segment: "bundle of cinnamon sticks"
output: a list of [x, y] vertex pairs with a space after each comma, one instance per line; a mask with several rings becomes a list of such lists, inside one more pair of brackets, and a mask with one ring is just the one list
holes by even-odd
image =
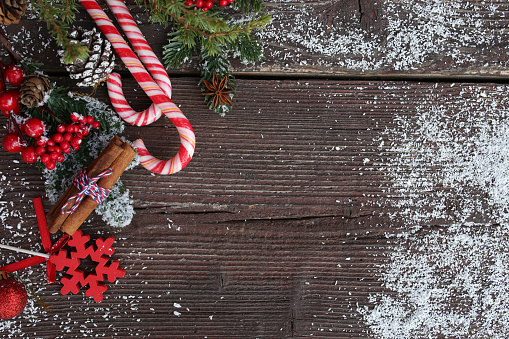
[[[116, 135], [100, 154], [87, 168], [87, 174], [89, 178], [95, 177], [105, 170], [109, 168], [113, 170], [112, 174], [98, 180], [97, 185], [102, 188], [111, 189], [115, 183], [135, 156], [136, 152], [129, 143], [123, 141]], [[85, 196], [73, 214], [62, 214], [62, 207], [67, 203], [70, 198], [79, 193], [78, 188], [71, 184], [71, 185], [60, 198], [47, 215], [48, 223], [48, 228], [51, 233], [56, 233], [59, 229], [72, 236], [76, 231], [97, 206], [97, 202], [89, 196]], [[71, 209], [75, 199], [72, 199], [63, 211]]]

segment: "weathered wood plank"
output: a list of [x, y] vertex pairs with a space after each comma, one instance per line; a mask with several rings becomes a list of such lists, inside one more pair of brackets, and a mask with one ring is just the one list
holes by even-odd
[[[447, 210], [434, 218], [415, 219], [414, 214], [436, 209], [445, 193], [459, 194], [457, 212], [468, 191], [456, 191], [457, 185], [420, 186], [416, 182], [403, 191], [401, 183], [411, 181], [416, 169], [431, 185], [435, 174], [448, 171], [447, 164], [425, 163], [418, 168], [405, 161], [413, 153], [415, 159], [425, 159], [417, 147], [410, 155], [403, 150], [418, 145], [407, 141], [419, 136], [419, 117], [431, 122], [435, 111], [443, 109], [466, 137], [481, 125], [471, 125], [468, 133], [458, 114], [468, 109], [472, 117], [485, 112], [485, 121], [496, 122], [497, 115], [508, 108], [507, 86], [488, 84], [466, 84], [462, 85], [401, 82], [358, 82], [311, 80], [240, 80], [237, 107], [224, 118], [209, 111], [201, 102], [197, 79], [174, 77], [174, 98], [191, 121], [197, 136], [196, 154], [187, 168], [172, 176], [153, 176], [140, 167], [127, 172], [121, 178], [132, 193], [137, 214], [130, 226], [115, 230], [95, 218], [82, 229], [93, 237], [114, 235], [117, 239], [115, 257], [129, 272], [108, 290], [102, 303], [96, 304], [82, 295], [60, 296], [58, 284], [44, 285], [44, 266], [23, 271], [23, 275], [53, 311], [45, 314], [38, 307], [30, 307], [23, 316], [3, 330], [15, 336], [59, 337], [97, 335], [124, 337], [134, 335], [169, 337], [294, 337], [313, 336], [335, 338], [372, 337], [357, 308], [373, 308], [368, 295], [384, 292], [378, 275], [394, 240], [384, 234], [407, 231], [414, 225], [450, 224], [459, 220], [448, 219]], [[30, 198], [43, 194], [43, 182], [34, 166], [13, 162], [18, 156], [0, 151], [2, 201], [0, 237], [15, 245], [40, 250]], [[178, 136], [167, 119], [163, 118], [151, 126], [126, 128], [126, 137], [131, 140], [141, 137], [156, 156], [169, 158], [178, 148]], [[149, 105], [131, 79], [125, 78], [125, 90], [137, 109]], [[469, 216], [489, 221], [490, 210], [484, 214], [476, 210]], [[423, 140], [420, 148], [439, 149], [440, 144]], [[1, 251], [2, 262], [23, 257]], [[102, 87], [98, 97], [105, 99], [105, 93]]]
[[[280, 75], [365, 76], [407, 76], [460, 77], [484, 76], [504, 78], [507, 74], [508, 56], [507, 13], [509, 6], [507, 0], [484, 2], [460, 0], [448, 1], [420, 1], [404, 0], [394, 1], [354, 0], [342, 1], [316, 0], [304, 2], [293, 0], [289, 1], [266, 1], [267, 8], [273, 15], [273, 21], [266, 30], [256, 34], [264, 44], [266, 60], [258, 65], [243, 65], [237, 61], [233, 62], [234, 71], [239, 74], [254, 75]], [[16, 42], [17, 48], [27, 57], [43, 62], [48, 71], [63, 71], [55, 52], [56, 46], [40, 23], [27, 19], [16, 25], [9, 26], [8, 31]], [[131, 5], [135, 17], [157, 55], [161, 56], [168, 29], [149, 23], [143, 9]], [[76, 25], [90, 28], [95, 26], [85, 13], [80, 13]], [[169, 70], [173, 73], [198, 72], [197, 63], [175, 70]]]

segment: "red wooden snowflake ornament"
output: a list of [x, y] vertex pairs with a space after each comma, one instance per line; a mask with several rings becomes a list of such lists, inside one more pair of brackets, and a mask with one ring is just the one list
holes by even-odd
[[[125, 276], [125, 270], [119, 268], [119, 261], [114, 261], [107, 265], [111, 255], [115, 252], [111, 246], [115, 240], [112, 236], [105, 240], [98, 238], [95, 242], [97, 249], [92, 245], [86, 246], [91, 237], [83, 234], [81, 230], [77, 230], [66, 245], [74, 247], [77, 250], [68, 252], [66, 249], [62, 249], [56, 254], [52, 255], [49, 259], [51, 263], [55, 264], [56, 270], [60, 271], [67, 267], [66, 273], [70, 275], [61, 279], [63, 286], [60, 292], [64, 295], [70, 293], [77, 294], [82, 286], [90, 285], [86, 292], [86, 296], [92, 296], [95, 302], [101, 302], [103, 299], [103, 293], [107, 290], [107, 286], [99, 282], [106, 280], [105, 275], [109, 282], [113, 282], [118, 278]], [[82, 259], [89, 257], [96, 263], [95, 272], [87, 275], [82, 271], [78, 269]]]

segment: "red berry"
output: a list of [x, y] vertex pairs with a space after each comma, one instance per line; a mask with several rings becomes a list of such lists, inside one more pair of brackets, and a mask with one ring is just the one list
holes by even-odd
[[66, 126], [67, 125], [61, 124], [57, 126], [57, 132], [62, 134], [66, 132]]
[[73, 112], [70, 117], [71, 121], [74, 122], [78, 122], [80, 120], [81, 116], [81, 115], [75, 112]]
[[55, 146], [55, 142], [53, 140], [49, 139], [48, 138], [46, 145], [49, 146]]
[[202, 11], [207, 11], [210, 9], [204, 6], [200, 9], [202, 9]]
[[65, 160], [65, 156], [62, 154], [58, 154], [58, 156], [56, 160], [58, 161], [56, 162], [63, 162]]
[[8, 65], [4, 71], [5, 80], [7, 81], [14, 86], [18, 86], [22, 84], [25, 76], [22, 69], [19, 67], [15, 66], [11, 64], [12, 65]]
[[70, 142], [72, 140], [73, 136], [73, 134], [69, 132], [65, 133], [63, 136], [63, 140], [67, 142]]
[[93, 125], [92, 123], [92, 128], [96, 129], [100, 128], [100, 123], [98, 121], [94, 121]]
[[185, 6], [192, 6], [193, 5], [193, 1], [192, 0], [188, 0], [185, 2]]
[[228, 2], [227, 0], [219, 0], [219, 6], [223, 7], [227, 6]]
[[80, 130], [82, 135], [85, 136], [87, 136], [90, 132], [91, 131], [87, 128], [82, 129], [84, 130]]
[[203, 0], [195, 0], [195, 5], [198, 9], [199, 8], [203, 7]]
[[82, 142], [82, 138], [76, 137], [74, 137], [71, 142], [71, 144], [74, 148], [74, 145], [80, 145]]
[[46, 167], [48, 170], [52, 170], [56, 167], [56, 163], [54, 161], [50, 160], [46, 163]]
[[73, 132], [73, 128], [74, 129], [72, 124], [68, 124], [70, 125], [66, 125], [66, 132], [71, 133]]
[[209, 9], [212, 8], [213, 4], [212, 0], [204, 0], [203, 4], [203, 8], [204, 7]]
[[69, 142], [65, 141], [64, 141], [60, 143], [60, 147], [62, 150], [63, 151], [67, 149], [69, 149], [70, 145]]
[[49, 161], [51, 160], [50, 155], [47, 153], [43, 153], [45, 154], [42, 154], [40, 158], [41, 162], [45, 164]]
[[37, 155], [41, 156], [46, 153], [46, 151], [45, 147], [41, 146], [37, 146], [35, 151]]
[[48, 140], [48, 138], [44, 136], [41, 136], [37, 138], [35, 142], [37, 146], [45, 146]]
[[50, 155], [50, 157], [52, 160], [56, 160], [59, 154], [60, 153], [55, 152], [51, 152]]
[[9, 152], [20, 152], [23, 148], [21, 141], [18, 135], [11, 133], [9, 133], [4, 136], [2, 141], [2, 145], [5, 150]]
[[34, 146], [26, 146], [21, 152], [21, 156], [23, 160], [27, 163], [33, 163], [37, 161], [38, 157], [37, 153], [36, 155], [36, 150]]
[[46, 148], [47, 152], [54, 152], [55, 150], [55, 146], [47, 146]]
[[65, 154], [72, 152], [71, 151], [70, 145], [68, 148], [62, 149], [62, 152]]
[[19, 98], [19, 93], [18, 93], [17, 97], [15, 92], [11, 90], [10, 91], [4, 92], [0, 94], [0, 110], [3, 112], [9, 112], [13, 111], [17, 109], [19, 110], [19, 106], [18, 102]]
[[26, 121], [24, 125], [25, 125], [25, 133], [30, 136], [33, 137], [37, 137], [41, 136], [44, 132], [44, 126], [43, 122], [39, 119], [35, 118], [31, 118]]
[[58, 133], [55, 134], [51, 137], [54, 142], [55, 140], [55, 143], [61, 143], [63, 141], [63, 137], [62, 134]]
[[58, 154], [62, 153], [62, 148], [58, 146], [54, 146], [54, 152], [58, 153]]
[[95, 120], [94, 119], [92, 116], [87, 116], [86, 119], [86, 123], [89, 124], [93, 124]]

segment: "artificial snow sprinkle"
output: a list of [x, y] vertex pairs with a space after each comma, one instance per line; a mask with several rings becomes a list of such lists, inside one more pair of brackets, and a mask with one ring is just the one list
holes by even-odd
[[[395, 70], [418, 69], [420, 65], [438, 54], [456, 64], [477, 60], [481, 57], [478, 52], [481, 48], [490, 48], [498, 43], [508, 45], [500, 40], [506, 38], [490, 25], [497, 20], [491, 20], [485, 16], [505, 15], [503, 9], [497, 10], [497, 5], [491, 2], [467, 2], [459, 0], [437, 0], [425, 1], [405, 0], [391, 1], [387, 0], [379, 1], [381, 10], [378, 14], [377, 22], [386, 22], [383, 37], [361, 28], [357, 20], [342, 19], [340, 8], [334, 7], [335, 2], [324, 2], [293, 0], [279, 0], [278, 3], [289, 3], [273, 14], [272, 24], [268, 25], [266, 30], [261, 30], [256, 33], [261, 41], [276, 42], [264, 46], [264, 54], [272, 59], [291, 62], [293, 67], [296, 62], [306, 70], [312, 64], [352, 70], [371, 71], [389, 67]], [[486, 60], [491, 66], [504, 68], [505, 64], [490, 60]], [[274, 44], [289, 48], [273, 48]], [[352, 11], [351, 16], [357, 15]]]
[[[466, 86], [445, 101], [440, 100], [444, 95], [426, 97], [414, 116], [397, 116], [395, 126], [384, 131], [384, 137], [389, 139], [393, 156], [379, 164], [393, 183], [387, 192], [392, 210], [397, 210], [389, 218], [406, 227], [400, 235], [388, 235], [392, 244], [388, 262], [381, 270], [381, 281], [387, 292], [371, 296], [372, 307], [359, 309], [374, 336], [378, 338], [509, 338], [509, 332], [509, 193], [509, 111], [508, 86], [496, 86], [486, 90], [479, 86]], [[434, 90], [439, 93], [447, 88], [445, 84]]]
[[371, 296], [370, 302], [376, 305], [373, 310], [363, 309], [359, 310], [364, 316], [366, 322], [377, 338], [436, 338], [440, 335], [447, 338], [509, 338], [509, 251], [509, 230], [507, 226], [491, 226], [470, 224], [466, 226], [457, 225], [435, 229], [422, 229], [416, 234], [408, 233], [398, 239], [398, 246], [390, 256], [391, 261], [383, 274], [384, 285], [391, 293]]

